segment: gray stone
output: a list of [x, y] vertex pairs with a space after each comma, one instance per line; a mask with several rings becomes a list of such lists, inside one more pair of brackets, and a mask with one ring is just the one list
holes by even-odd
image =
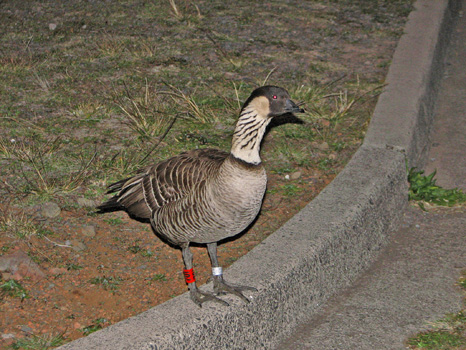
[[291, 181], [292, 180], [296, 180], [300, 178], [302, 176], [302, 172], [300, 171], [295, 171], [297, 172], [293, 172], [290, 176]]
[[80, 240], [71, 240], [70, 243], [74, 251], [79, 252], [87, 249], [87, 247], [84, 243], [79, 241]]
[[81, 197], [77, 199], [77, 201], [78, 205], [82, 207], [94, 207], [96, 206], [96, 202], [93, 200], [82, 197]]
[[84, 225], [81, 230], [82, 234], [87, 237], [95, 237], [96, 233], [96, 230], [95, 225]]
[[51, 202], [45, 202], [47, 203], [43, 203], [40, 207], [40, 213], [43, 217], [48, 218], [54, 218], [60, 215], [61, 211], [60, 207], [55, 203]]
[[26, 277], [36, 281], [41, 279], [45, 277], [45, 275], [37, 264], [31, 260], [31, 259], [24, 251], [18, 250], [10, 254], [6, 255], [0, 257], [0, 272], [2, 272], [3, 277], [6, 277], [17, 280], [20, 280]]
[[324, 141], [325, 142], [321, 142], [323, 143], [317, 145], [317, 147], [319, 150], [324, 151], [329, 149], [329, 147], [328, 143]]

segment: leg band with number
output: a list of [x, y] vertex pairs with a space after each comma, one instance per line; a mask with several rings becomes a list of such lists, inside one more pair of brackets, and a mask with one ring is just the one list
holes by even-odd
[[195, 282], [195, 278], [193, 270], [193, 268], [192, 268], [188, 270], [186, 269], [184, 269], [183, 272], [185, 279], [186, 283], [191, 283]]
[[215, 276], [219, 276], [223, 274], [223, 272], [222, 267], [212, 267], [212, 275]]

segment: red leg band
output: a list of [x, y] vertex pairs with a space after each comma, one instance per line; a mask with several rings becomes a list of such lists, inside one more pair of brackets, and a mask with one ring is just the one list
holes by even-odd
[[185, 279], [186, 283], [191, 283], [195, 282], [194, 271], [193, 273], [193, 268], [192, 268], [188, 270], [186, 269], [184, 269], [183, 272]]

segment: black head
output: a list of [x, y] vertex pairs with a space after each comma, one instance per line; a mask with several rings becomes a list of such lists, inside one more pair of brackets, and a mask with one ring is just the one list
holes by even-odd
[[304, 111], [296, 105], [290, 98], [289, 93], [283, 88], [269, 85], [260, 87], [254, 90], [251, 95], [246, 101], [243, 106], [243, 110], [252, 104], [258, 112], [265, 117], [273, 117], [289, 113], [300, 112]]

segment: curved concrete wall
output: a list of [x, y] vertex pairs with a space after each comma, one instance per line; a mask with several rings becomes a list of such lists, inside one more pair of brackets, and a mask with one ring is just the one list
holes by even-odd
[[422, 165], [433, 112], [433, 104], [444, 51], [451, 27], [456, 0], [419, 0], [409, 17], [405, 32], [398, 45], [387, 78], [388, 85], [380, 97], [364, 143], [345, 168], [328, 187], [294, 217], [226, 271], [226, 278], [257, 287], [259, 291], [251, 294], [254, 300], [247, 305], [236, 298], [224, 298], [232, 305], [228, 307], [207, 303], [202, 309], [194, 306], [186, 293], [152, 309], [83, 338], [62, 346], [60, 350], [112, 349], [270, 349], [305, 317], [309, 317], [320, 305], [337, 291], [355, 279], [358, 273], [368, 265], [386, 240], [387, 233], [396, 226], [407, 201], [406, 160], [412, 166]]

